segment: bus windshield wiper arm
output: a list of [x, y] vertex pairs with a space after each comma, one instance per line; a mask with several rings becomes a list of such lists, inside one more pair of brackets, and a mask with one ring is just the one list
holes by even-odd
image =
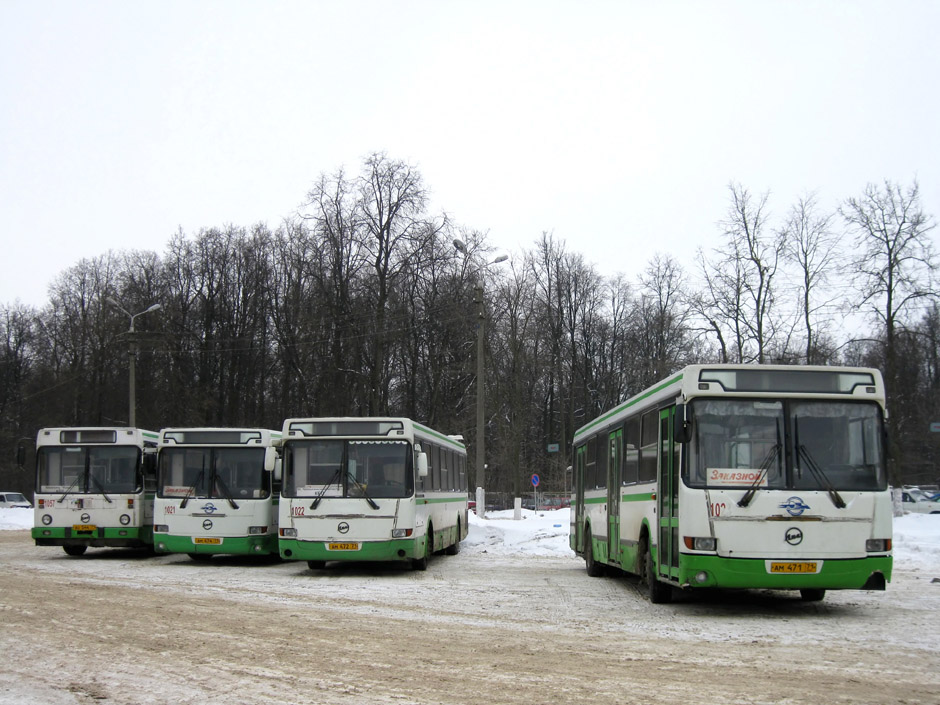
[[61, 503], [66, 497], [66, 496], [72, 492], [73, 488], [75, 488], [81, 476], [77, 474], [73, 481], [62, 495], [56, 502]]
[[102, 495], [108, 503], [112, 503], [112, 501], [107, 494], [105, 488], [101, 482], [95, 477], [93, 473], [89, 473], [89, 477], [94, 484], [100, 491]]
[[831, 500], [837, 508], [841, 509], [846, 507], [845, 501], [834, 487], [825, 473], [813, 459], [805, 445], [799, 445], [798, 450], [799, 456], [807, 465], [819, 484], [825, 489]]
[[779, 442], [771, 447], [760, 466], [760, 471], [744, 495], [736, 504], [740, 507], [747, 507], [756, 493], [763, 479], [767, 474], [771, 466], [776, 459], [780, 449], [780, 444]]
[[229, 490], [221, 478], [216, 474], [213, 475], [210, 481], [210, 486], [211, 488], [213, 480], [216, 483], [224, 498], [227, 499], [233, 509], [239, 509], [238, 505], [233, 498]]
[[195, 489], [204, 475], [205, 469], [205, 460], [203, 457], [203, 464], [199, 473], [192, 484], [189, 488], [180, 505], [180, 509], [185, 508], [191, 496], [195, 493]]
[[340, 479], [341, 475], [341, 467], [338, 467], [328, 482], [323, 487], [316, 496], [310, 506], [310, 509], [316, 509], [324, 496], [327, 490], [333, 485], [336, 480]]
[[380, 509], [379, 505], [369, 496], [365, 488], [352, 473], [349, 473], [349, 477], [354, 483], [360, 492], [363, 498], [366, 499], [369, 504], [373, 509], [378, 510]]

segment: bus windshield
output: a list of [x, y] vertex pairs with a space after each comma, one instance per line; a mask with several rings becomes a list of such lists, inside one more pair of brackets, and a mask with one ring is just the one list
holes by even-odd
[[688, 462], [682, 474], [688, 486], [706, 488], [751, 488], [822, 490], [882, 490], [887, 487], [882, 437], [882, 418], [875, 404], [808, 400], [732, 399], [695, 399], [692, 403], [694, 437], [688, 446]]
[[38, 452], [38, 474], [37, 491], [41, 493], [115, 494], [140, 492], [142, 488], [142, 475], [139, 470], [141, 451], [133, 446], [66, 446], [62, 447], [41, 447]]
[[324, 439], [293, 441], [286, 446], [283, 494], [289, 497], [348, 497], [397, 498], [410, 497], [414, 492], [414, 484], [410, 443], [400, 440], [359, 440]]
[[254, 499], [267, 498], [270, 494], [270, 476], [264, 470], [265, 449], [261, 447], [216, 448], [212, 447], [165, 447], [160, 452], [158, 496], [168, 498]]

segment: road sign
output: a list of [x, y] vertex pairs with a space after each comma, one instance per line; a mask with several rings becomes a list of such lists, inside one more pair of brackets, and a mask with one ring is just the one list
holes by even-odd
[[540, 483], [540, 479], [538, 474], [534, 474], [531, 476], [531, 480], [533, 487], [537, 487]]
[[940, 432], [940, 422], [932, 422], [930, 425], [930, 431], [933, 432]]
[[550, 453], [554, 453], [559, 452], [559, 444], [557, 443], [552, 443], [547, 445], [547, 452]]

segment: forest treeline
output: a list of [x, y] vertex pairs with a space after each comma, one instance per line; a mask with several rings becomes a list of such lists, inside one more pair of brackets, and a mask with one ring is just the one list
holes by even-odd
[[776, 216], [769, 211], [769, 197], [732, 182], [718, 248], [699, 251], [694, 265], [685, 270], [673, 255], [660, 254], [644, 264], [630, 260], [630, 234], [623, 234], [619, 269], [641, 272], [634, 278], [604, 275], [562, 239], [546, 232], [508, 262], [498, 262], [485, 235], [430, 210], [428, 188], [415, 166], [378, 152], [364, 159], [358, 174], [324, 173], [314, 183], [300, 209], [277, 228], [232, 225], [173, 235], [162, 253], [135, 250], [109, 253], [79, 262], [56, 276], [41, 309], [16, 302], [0, 305], [0, 482], [4, 489], [32, 491], [32, 472], [14, 468], [14, 446], [44, 426], [128, 424], [128, 352], [136, 348], [136, 425], [154, 430], [172, 425], [280, 427], [285, 416], [404, 414], [445, 432], [464, 435], [472, 458], [475, 448], [477, 326], [484, 325], [486, 479], [470, 478], [490, 491], [518, 495], [532, 490], [527, 478], [537, 471], [547, 492], [564, 492], [571, 434], [585, 421], [683, 366], [695, 362], [870, 365], [882, 369], [888, 390], [894, 482], [937, 482], [939, 434], [930, 434], [930, 423], [940, 420], [940, 329], [932, 216], [923, 212], [918, 184], [877, 183], [827, 213], [810, 193]]

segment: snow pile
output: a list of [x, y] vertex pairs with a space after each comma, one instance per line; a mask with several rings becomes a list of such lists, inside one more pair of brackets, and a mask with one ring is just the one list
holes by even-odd
[[33, 509], [25, 508], [0, 508], [0, 530], [27, 530], [33, 528]]
[[471, 510], [469, 514], [469, 535], [461, 545], [461, 550], [473, 553], [487, 553], [499, 555], [560, 556], [574, 557], [568, 543], [570, 515], [570, 508], [543, 511], [521, 510], [521, 520], [514, 520], [514, 510], [487, 512], [486, 517], [481, 519]]
[[936, 572], [940, 571], [940, 515], [909, 513], [894, 519], [893, 530], [893, 551], [895, 568], [907, 570], [918, 570]]

